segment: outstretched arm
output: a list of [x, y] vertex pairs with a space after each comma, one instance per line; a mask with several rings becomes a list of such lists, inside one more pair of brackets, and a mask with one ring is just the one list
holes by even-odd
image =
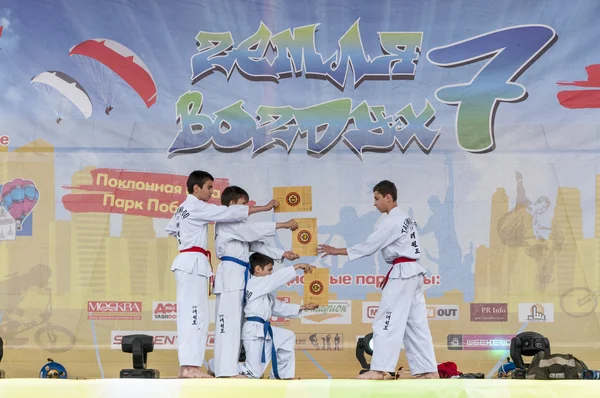
[[345, 248], [336, 248], [329, 245], [323, 244], [318, 246], [318, 252], [319, 254], [323, 254], [322, 257], [326, 257], [328, 255], [348, 255], [347, 249]]
[[386, 228], [379, 228], [369, 235], [364, 243], [358, 244], [349, 248], [337, 248], [327, 245], [318, 245], [318, 253], [322, 253], [324, 257], [328, 255], [348, 255], [350, 262], [373, 254], [385, 246], [398, 239], [401, 235], [401, 229], [394, 224]]
[[250, 215], [261, 212], [269, 211], [279, 205], [278, 201], [274, 200], [271, 200], [267, 205], [263, 206], [249, 206], [249, 210], [248, 214]]
[[295, 279], [296, 275], [295, 269], [292, 267], [286, 267], [274, 272], [270, 275], [259, 277], [252, 277], [252, 287], [248, 286], [248, 291], [252, 293], [256, 297], [271, 294], [287, 283]]
[[290, 220], [286, 222], [259, 222], [249, 223], [251, 222], [243, 223], [225, 223], [220, 225], [220, 229], [228, 234], [234, 239], [244, 242], [250, 242], [259, 241], [275, 235], [275, 229], [288, 229], [295, 230], [297, 227], [297, 222], [294, 220]]
[[252, 278], [253, 281], [251, 290], [253, 294], [257, 296], [266, 295], [273, 293], [286, 284], [296, 278], [296, 270], [303, 269], [305, 273], [310, 273], [314, 267], [307, 264], [300, 263], [289, 267], [285, 267], [266, 276], [254, 278]]
[[277, 298], [273, 302], [272, 311], [273, 315], [285, 318], [290, 317], [288, 318], [296, 317], [300, 316], [301, 306], [296, 304], [285, 303]]
[[295, 260], [300, 258], [299, 255], [291, 251], [285, 251], [284, 249], [271, 245], [264, 241], [255, 241], [250, 244], [249, 251], [252, 252], [257, 252], [265, 255], [273, 259], [278, 262], [282, 262], [284, 258], [290, 260]]

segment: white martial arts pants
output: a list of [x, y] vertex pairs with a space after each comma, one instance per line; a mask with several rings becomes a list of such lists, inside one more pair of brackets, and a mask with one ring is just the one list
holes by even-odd
[[177, 312], [178, 356], [180, 366], [196, 366], [200, 367], [203, 365], [208, 335], [209, 318], [208, 297], [208, 277], [197, 274], [197, 265], [191, 274], [181, 270], [174, 270], [176, 280], [177, 298]]
[[241, 335], [243, 315], [242, 306], [243, 290], [236, 290], [234, 291], [227, 291], [217, 294], [215, 320], [214, 366], [215, 377], [232, 376], [238, 375], [238, 362], [241, 345]]
[[419, 275], [404, 279], [389, 279], [383, 291], [381, 301], [373, 325], [373, 354], [370, 369], [387, 372], [395, 372], [399, 357], [402, 341], [405, 348], [408, 362], [412, 375], [430, 372], [437, 372], [437, 367], [432, 338], [428, 323], [424, 291], [423, 275]]
[[[272, 327], [276, 351], [278, 375], [280, 379], [293, 379], [295, 376], [295, 334], [290, 330], [277, 327]], [[271, 360], [272, 343], [270, 339], [267, 339], [265, 349], [265, 363], [261, 363], [264, 338], [250, 338], [248, 339], [243, 339], [244, 348], [246, 353], [246, 362], [239, 365], [239, 373], [247, 376], [251, 378], [260, 379]], [[275, 379], [273, 370], [271, 370], [270, 379]]]

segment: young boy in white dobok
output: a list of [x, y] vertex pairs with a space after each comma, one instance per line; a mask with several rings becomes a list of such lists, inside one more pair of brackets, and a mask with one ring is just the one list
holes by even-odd
[[248, 283], [246, 295], [246, 305], [244, 309], [245, 321], [242, 332], [242, 339], [246, 355], [246, 362], [239, 365], [239, 373], [249, 378], [260, 378], [271, 360], [272, 364], [271, 378], [280, 379], [293, 379], [295, 375], [295, 335], [291, 330], [271, 326], [269, 320], [273, 315], [283, 317], [298, 317], [303, 310], [312, 310], [319, 307], [315, 304], [300, 305], [284, 303], [276, 298], [275, 294], [278, 289], [296, 278], [296, 270], [301, 269], [306, 273], [310, 273], [316, 267], [306, 264], [297, 264], [293, 266], [285, 267], [273, 273], [273, 259], [260, 253], [253, 253], [250, 257], [250, 262], [252, 269], [252, 276]]
[[[241, 345], [241, 332], [243, 320], [243, 306], [245, 302], [246, 285], [250, 277], [250, 265], [249, 260], [250, 252], [258, 252], [282, 262], [284, 258], [292, 260], [300, 257], [296, 254], [267, 244], [266, 240], [272, 238], [275, 234], [276, 229], [288, 229], [295, 230], [298, 225], [293, 219], [286, 222], [217, 222], [215, 228], [215, 247], [218, 257], [221, 261], [216, 274], [214, 292], [216, 296], [214, 359], [209, 361], [209, 368], [216, 377], [238, 377], [238, 361]], [[228, 186], [221, 194], [221, 203], [226, 206], [241, 205], [247, 205], [250, 197], [245, 190], [237, 186]]]

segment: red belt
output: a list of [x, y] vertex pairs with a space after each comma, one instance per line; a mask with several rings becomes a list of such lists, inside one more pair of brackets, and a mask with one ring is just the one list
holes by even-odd
[[[208, 258], [209, 264], [211, 268], [211, 272], [213, 272], [212, 261], [211, 252], [202, 248], [203, 247], [194, 246], [188, 249], [180, 250], [180, 253], [194, 252], [203, 254]], [[214, 272], [213, 275], [209, 278], [212, 280], [209, 284], [209, 295], [211, 295], [214, 288]]]
[[[393, 265], [400, 264], [398, 263], [417, 262], [415, 261], [417, 260], [404, 257], [400, 257], [393, 260]], [[391, 272], [394, 267], [392, 266], [389, 270], [381, 284], [380, 287], [383, 290], [387, 283]]]

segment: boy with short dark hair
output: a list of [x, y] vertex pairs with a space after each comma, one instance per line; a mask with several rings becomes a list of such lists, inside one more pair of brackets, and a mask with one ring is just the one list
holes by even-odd
[[247, 302], [244, 311], [246, 319], [242, 332], [242, 339], [246, 355], [246, 362], [239, 365], [239, 373], [249, 378], [260, 378], [271, 360], [272, 364], [271, 378], [282, 379], [293, 379], [295, 375], [295, 334], [290, 330], [271, 326], [269, 320], [273, 315], [283, 317], [298, 317], [303, 310], [312, 310], [319, 307], [315, 304], [309, 304], [301, 305], [284, 303], [276, 298], [275, 293], [282, 286], [296, 278], [296, 270], [301, 269], [306, 273], [310, 273], [315, 267], [308, 264], [296, 264], [290, 267], [285, 267], [273, 273], [273, 259], [260, 253], [253, 253], [250, 257], [252, 277], [248, 283], [246, 295]]
[[347, 255], [350, 261], [374, 254], [380, 249], [386, 262], [392, 265], [381, 286], [383, 290], [380, 303], [373, 325], [373, 352], [370, 370], [356, 377], [358, 379], [385, 380], [394, 378], [389, 374], [395, 371], [403, 341], [411, 373], [416, 378], [439, 378], [433, 342], [428, 322], [424, 291], [423, 275], [427, 272], [418, 262], [421, 252], [418, 232], [415, 221], [397, 206], [397, 189], [393, 182], [385, 180], [378, 183], [373, 189], [375, 207], [382, 213], [387, 215], [365, 242], [347, 248], [337, 248], [326, 245], [320, 245], [317, 250], [324, 255]]
[[[208, 363], [210, 370], [217, 377], [238, 377], [238, 361], [241, 345], [242, 314], [246, 285], [250, 276], [250, 268], [249, 257], [251, 251], [258, 252], [276, 259], [280, 262], [285, 258], [293, 260], [299, 257], [294, 253], [267, 245], [264, 240], [275, 235], [276, 229], [297, 229], [297, 224], [293, 219], [286, 222], [218, 222], [215, 227], [215, 246], [217, 254], [221, 261], [216, 274], [214, 292], [217, 296], [215, 316], [215, 336], [214, 359]], [[246, 191], [238, 186], [229, 186], [221, 193], [221, 201], [224, 206], [246, 205], [250, 198]]]

